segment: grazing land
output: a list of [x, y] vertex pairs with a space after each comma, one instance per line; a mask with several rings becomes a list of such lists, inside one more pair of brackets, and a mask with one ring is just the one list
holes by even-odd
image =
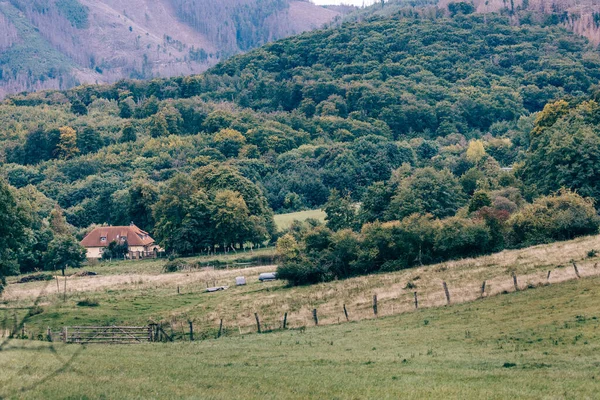
[[[598, 355], [600, 351], [600, 278], [592, 277], [508, 294], [470, 303], [429, 309], [374, 320], [337, 324], [321, 327], [198, 341], [120, 346], [92, 345], [88, 346], [53, 344], [14, 340], [0, 350], [0, 397], [12, 398], [169, 398], [240, 399], [371, 398], [392, 399], [399, 398], [490, 399], [595, 398], [600, 391]], [[546, 250], [542, 248], [531, 257], [541, 256]], [[564, 251], [572, 251], [572, 246], [566, 245]]]
[[[274, 271], [276, 266], [251, 267], [243, 269], [222, 269], [204, 268], [192, 271], [167, 274], [160, 273], [165, 260], [114, 263], [107, 267], [100, 265], [88, 269], [98, 272], [97, 276], [70, 276], [67, 280], [67, 296], [64, 300], [64, 280], [61, 276], [57, 281], [35, 282], [9, 285], [2, 298], [5, 308], [25, 308], [37, 301], [36, 313], [27, 320], [27, 337], [43, 335], [48, 327], [58, 331], [62, 326], [85, 325], [144, 325], [151, 321], [162, 322], [177, 339], [185, 339], [189, 331], [188, 321], [193, 321], [196, 338], [214, 337], [222, 318], [226, 337], [256, 332], [255, 312], [259, 315], [264, 331], [281, 329], [283, 315], [288, 312], [287, 325], [292, 328], [302, 328], [314, 325], [312, 310], [318, 309], [319, 325], [329, 325], [344, 321], [343, 305], [347, 306], [350, 321], [373, 318], [373, 295], [378, 295], [378, 317], [414, 311], [414, 291], [418, 295], [419, 309], [446, 305], [442, 281], [447, 283], [453, 304], [471, 301], [480, 298], [482, 282], [486, 281], [484, 298], [515, 290], [512, 274], [516, 274], [519, 290], [576, 279], [573, 260], [581, 277], [600, 275], [599, 256], [592, 250], [600, 247], [600, 236], [589, 236], [570, 241], [507, 251], [484, 257], [460, 260], [384, 274], [377, 274], [309, 286], [287, 287], [283, 281], [259, 283], [259, 273]], [[10, 329], [16, 311], [0, 308], [0, 323], [4, 329]], [[206, 294], [207, 286], [229, 286], [228, 290]], [[248, 285], [238, 287], [234, 285], [235, 276], [245, 275]], [[96, 305], [91, 307], [78, 305], [82, 300]]]
[[290, 227], [294, 221], [304, 221], [310, 218], [323, 222], [325, 221], [326, 214], [323, 210], [317, 209], [319, 210], [311, 210], [275, 215], [274, 220], [278, 230], [282, 231]]

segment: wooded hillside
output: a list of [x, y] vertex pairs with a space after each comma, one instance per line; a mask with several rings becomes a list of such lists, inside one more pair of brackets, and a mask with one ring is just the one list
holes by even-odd
[[38, 0], [34, 1], [12, 0], [0, 3], [0, 99], [7, 94], [48, 88], [65, 89], [80, 83], [103, 83], [125, 78], [147, 78], [197, 73], [201, 72], [217, 62], [241, 51], [246, 51], [270, 41], [319, 27], [338, 16], [338, 12], [315, 6], [305, 1], [273, 0], [220, 1], [198, 0], [191, 1], [169, 0], [152, 1], [144, 0]]
[[[384, 223], [385, 240], [416, 234], [405, 227], [418, 226], [428, 230], [418, 234], [428, 247], [401, 248], [376, 257], [373, 253], [353, 253], [335, 269], [311, 276], [325, 280], [380, 268], [391, 259], [404, 261], [384, 268], [402, 268], [422, 262], [485, 253], [512, 246], [558, 240], [596, 231], [598, 222], [593, 202], [598, 199], [598, 119], [597, 88], [592, 85], [600, 76], [600, 59], [585, 40], [557, 26], [532, 22], [516, 27], [504, 15], [475, 15], [463, 10], [450, 17], [442, 9], [416, 13], [411, 9], [386, 18], [375, 17], [367, 21], [309, 33], [276, 42], [224, 62], [202, 75], [145, 81], [123, 81], [111, 86], [86, 86], [68, 90], [12, 96], [0, 106], [2, 174], [32, 208], [39, 209], [40, 227], [55, 203], [63, 210], [67, 221], [84, 232], [91, 224], [136, 224], [154, 235], [170, 251], [186, 255], [213, 246], [238, 245], [277, 239], [271, 213], [326, 207], [328, 221], [315, 248], [336, 248], [338, 243], [354, 244], [354, 248], [368, 248], [379, 227], [358, 234], [365, 224]], [[317, 224], [292, 227], [293, 239], [287, 242], [292, 258], [311, 247], [303, 244]], [[585, 155], [591, 162], [566, 161], [557, 156], [563, 151]], [[573, 140], [561, 140], [561, 135], [573, 136]]]

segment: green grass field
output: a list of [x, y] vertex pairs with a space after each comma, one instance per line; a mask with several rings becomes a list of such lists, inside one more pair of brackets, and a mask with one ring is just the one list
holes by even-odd
[[[123, 262], [86, 268], [99, 272], [97, 277], [68, 277], [66, 301], [64, 297], [64, 279], [60, 276], [57, 287], [56, 281], [9, 284], [0, 303], [0, 331], [11, 328], [16, 314], [18, 320], [37, 301], [34, 315], [28, 318], [25, 333], [29, 338], [43, 335], [48, 327], [57, 332], [64, 326], [83, 325], [146, 325], [150, 320], [160, 322], [179, 339], [187, 336], [189, 320], [193, 321], [196, 338], [212, 337], [223, 318], [226, 336], [235, 336], [256, 331], [254, 313], [258, 313], [266, 330], [280, 329], [284, 313], [288, 313], [288, 326], [295, 328], [312, 327], [312, 309], [318, 309], [320, 325], [331, 325], [345, 319], [342, 308], [345, 304], [353, 321], [373, 318], [372, 297], [377, 294], [379, 317], [411, 312], [414, 308], [414, 292], [418, 293], [420, 308], [442, 307], [446, 302], [441, 281], [447, 282], [453, 303], [471, 302], [479, 298], [482, 281], [486, 281], [486, 298], [515, 290], [512, 278], [513, 273], [517, 274], [519, 288], [524, 289], [576, 279], [571, 260], [576, 261], [580, 275], [584, 277], [599, 276], [600, 256], [588, 257], [590, 249], [597, 248], [600, 237], [592, 236], [572, 241], [503, 252], [481, 258], [460, 260], [384, 274], [379, 274], [303, 287], [288, 287], [281, 281], [260, 283], [257, 278], [260, 273], [274, 270], [275, 266], [221, 269], [206, 268], [196, 271], [162, 274], [161, 270], [165, 260]], [[228, 285], [229, 290], [206, 294], [207, 286]], [[234, 286], [235, 276], [245, 275], [248, 285], [239, 287]], [[85, 299], [98, 304], [93, 307], [77, 304]]]
[[600, 278], [594, 277], [541, 287], [459, 305], [421, 310], [397, 316], [297, 330], [190, 342], [114, 346], [96, 345], [87, 346], [55, 344], [54, 349], [41, 342], [13, 340], [0, 351], [0, 398], [65, 398], [98, 399], [102, 398], [303, 399], [424, 398], [447, 399], [519, 399], [596, 398], [600, 392]]
[[326, 215], [323, 210], [309, 210], [307, 211], [302, 211], [291, 213], [283, 214], [279, 214], [274, 216], [275, 223], [279, 231], [285, 230], [290, 227], [293, 221], [304, 221], [310, 218], [318, 220], [324, 223]]

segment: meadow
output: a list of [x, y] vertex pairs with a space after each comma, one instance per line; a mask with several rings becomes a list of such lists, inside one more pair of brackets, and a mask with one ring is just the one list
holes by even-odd
[[[214, 337], [223, 319], [224, 336], [236, 336], [256, 332], [255, 312], [259, 315], [264, 331], [281, 329], [285, 312], [289, 328], [306, 328], [314, 325], [312, 311], [317, 308], [319, 325], [330, 325], [345, 321], [344, 305], [350, 321], [373, 319], [373, 296], [378, 295], [378, 317], [414, 312], [414, 292], [418, 297], [419, 308], [431, 308], [445, 305], [447, 301], [443, 289], [443, 282], [447, 283], [452, 303], [461, 303], [515, 291], [513, 274], [517, 275], [517, 288], [521, 290], [577, 279], [577, 272], [582, 278], [600, 275], [598, 252], [593, 249], [600, 248], [600, 236], [589, 236], [570, 241], [507, 251], [479, 258], [451, 261], [439, 264], [307, 286], [289, 287], [282, 281], [260, 283], [257, 278], [260, 273], [274, 271], [275, 265], [221, 269], [208, 268], [168, 274], [160, 273], [166, 260], [129, 261], [84, 268], [98, 272], [97, 276], [68, 276], [66, 297], [64, 293], [65, 279], [8, 285], [0, 305], [0, 327], [7, 331], [35, 305], [23, 331], [27, 337], [40, 337], [50, 327], [54, 332], [64, 326], [83, 325], [144, 325], [151, 321], [160, 322], [178, 341], [189, 336], [189, 321], [193, 322], [196, 339]], [[205, 288], [224, 285], [229, 289], [208, 294]], [[246, 276], [247, 286], [235, 286], [236, 276]], [[481, 289], [483, 281], [487, 282], [482, 296]]]
[[325, 398], [329, 399], [396, 398], [493, 399], [518, 398], [522, 399], [595, 398], [600, 391], [600, 297], [598, 291], [600, 277], [591, 277], [497, 296], [469, 303], [426, 309], [389, 317], [318, 327], [190, 342], [157, 343], [123, 346], [92, 345], [86, 346], [14, 340], [4, 344], [0, 351], [0, 397], [29, 399], [46, 398], [79, 398], [83, 399], [122, 398], [282, 399]]
[[316, 210], [309, 210], [283, 214], [278, 214], [274, 216], [274, 221], [279, 231], [283, 231], [288, 229], [294, 221], [304, 221], [310, 218], [317, 220], [321, 222], [325, 222], [326, 213], [322, 210], [318, 209]]

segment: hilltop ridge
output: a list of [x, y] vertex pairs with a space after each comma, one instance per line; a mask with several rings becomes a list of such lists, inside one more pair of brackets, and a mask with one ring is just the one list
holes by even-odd
[[305, 1], [287, 0], [258, 1], [254, 0], [213, 2], [205, 0], [184, 1], [174, 0], [151, 1], [147, 0], [100, 0], [48, 0], [32, 2], [22, 0], [0, 1], [0, 99], [10, 93], [48, 89], [65, 89], [81, 83], [109, 83], [125, 78], [139, 78], [166, 77], [199, 73], [230, 55], [259, 46], [267, 42], [319, 27], [337, 17], [340, 13]]

